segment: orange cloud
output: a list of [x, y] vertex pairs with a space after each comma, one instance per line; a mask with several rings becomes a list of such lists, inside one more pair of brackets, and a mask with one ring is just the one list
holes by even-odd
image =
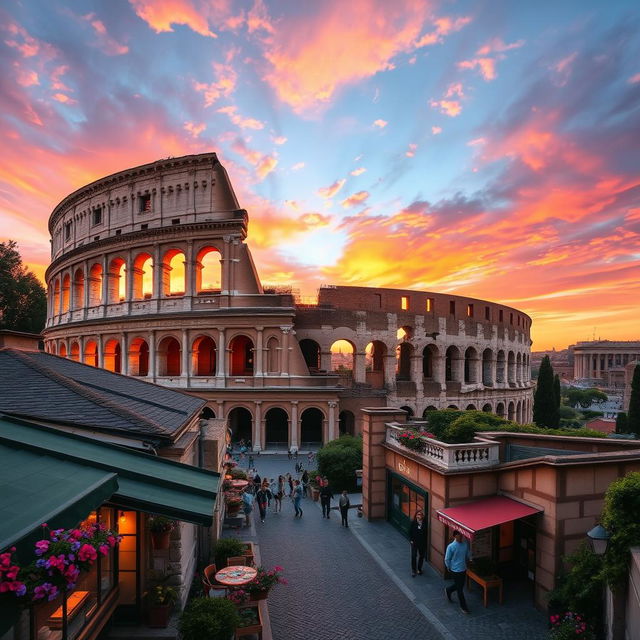
[[184, 129], [191, 134], [193, 138], [197, 138], [206, 128], [206, 123], [199, 123], [197, 124], [193, 122], [184, 122]]
[[261, 180], [263, 179], [277, 167], [278, 161], [276, 157], [272, 155], [264, 155], [258, 163], [256, 167], [256, 173]]
[[454, 100], [442, 100], [438, 101], [432, 100], [431, 99], [430, 104], [433, 108], [439, 108], [442, 113], [450, 117], [455, 117], [462, 112], [462, 107], [460, 101]]
[[209, 107], [221, 97], [230, 95], [235, 88], [237, 80], [237, 74], [231, 66], [223, 64], [215, 63], [213, 65], [214, 71], [218, 79], [210, 84], [196, 82], [194, 85], [195, 90], [204, 94], [205, 100], [205, 107]]
[[350, 196], [341, 202], [341, 205], [345, 208], [350, 208], [357, 205], [364, 201], [368, 198], [370, 194], [366, 191], [360, 191]]
[[374, 121], [373, 125], [380, 128], [383, 128], [387, 126], [388, 122], [382, 119], [378, 119]]
[[476, 58], [474, 59], [462, 61], [457, 64], [458, 68], [463, 69], [474, 69], [478, 67], [484, 79], [488, 81], [495, 79], [497, 77], [495, 65], [496, 61], [492, 58]]
[[264, 128], [264, 123], [253, 118], [244, 118], [237, 113], [237, 106], [227, 106], [217, 110], [218, 113], [223, 113], [229, 116], [230, 120], [236, 125], [243, 129], [249, 129], [260, 130]]
[[81, 17], [82, 19], [89, 23], [93, 28], [97, 36], [98, 45], [106, 55], [121, 55], [126, 54], [129, 50], [128, 46], [118, 43], [113, 37], [109, 35], [103, 22], [95, 17], [94, 12]]
[[363, 167], [359, 167], [350, 172], [351, 175], [354, 176], [358, 176], [366, 172], [366, 169]]
[[279, 146], [284, 144], [287, 142], [287, 138], [284, 136], [278, 136], [276, 137], [272, 137], [272, 142], [273, 140], [274, 144], [279, 145]]
[[417, 150], [418, 146], [418, 145], [414, 143], [410, 143], [408, 147], [408, 149], [405, 153], [405, 156], [410, 157], [414, 157], [415, 155], [415, 151]]
[[[462, 61], [457, 64], [458, 68], [472, 70], [478, 68], [481, 74], [486, 81], [491, 81], [497, 77], [496, 68], [496, 61], [505, 59], [504, 52], [522, 47], [524, 44], [524, 40], [519, 40], [512, 43], [505, 43], [501, 38], [494, 38], [486, 44], [478, 49], [476, 55], [480, 57]], [[487, 57], [492, 53], [495, 57]]]
[[60, 103], [65, 104], [72, 105], [77, 103], [78, 102], [74, 99], [65, 94], [61, 93], [55, 93], [52, 97], [53, 97], [53, 99]]
[[203, 2], [199, 2], [197, 7], [189, 0], [129, 0], [138, 16], [143, 20], [157, 33], [173, 31], [173, 25], [186, 25], [199, 35], [216, 38], [218, 36], [210, 30], [207, 17], [211, 13]]
[[346, 182], [346, 179], [338, 179], [331, 185], [327, 187], [319, 188], [316, 192], [319, 197], [326, 199], [330, 199], [339, 192]]

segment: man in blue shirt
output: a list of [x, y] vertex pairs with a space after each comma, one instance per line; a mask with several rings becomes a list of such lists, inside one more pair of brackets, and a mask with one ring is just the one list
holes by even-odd
[[447, 547], [444, 560], [446, 568], [452, 573], [454, 583], [446, 588], [445, 591], [448, 601], [452, 602], [451, 594], [457, 590], [459, 603], [462, 611], [467, 614], [469, 613], [463, 591], [466, 576], [467, 562], [471, 560], [470, 546], [464, 539], [460, 531], [456, 530], [453, 532], [454, 540]]

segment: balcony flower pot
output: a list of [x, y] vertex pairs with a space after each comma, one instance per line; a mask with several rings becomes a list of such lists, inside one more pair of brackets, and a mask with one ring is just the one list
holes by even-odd
[[264, 590], [260, 590], [252, 591], [250, 594], [250, 601], [256, 601], [263, 600], [267, 599], [269, 592], [268, 588]]
[[166, 628], [168, 625], [170, 615], [171, 607], [171, 605], [157, 605], [149, 608], [148, 617], [148, 626], [151, 628]]
[[170, 542], [171, 530], [167, 531], [159, 532], [151, 532], [151, 536], [152, 546], [154, 550], [167, 550], [170, 546]]
[[247, 636], [256, 635], [261, 638], [263, 623], [260, 611], [260, 607], [258, 605], [250, 606], [244, 606], [237, 609], [241, 620], [240, 625], [236, 628], [235, 637], [237, 639]]
[[163, 516], [151, 516], [148, 520], [148, 525], [151, 535], [152, 545], [154, 550], [165, 550], [169, 548], [171, 532], [175, 528], [176, 522]]

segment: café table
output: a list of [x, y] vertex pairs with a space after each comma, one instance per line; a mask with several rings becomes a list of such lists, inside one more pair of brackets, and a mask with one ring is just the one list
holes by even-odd
[[218, 571], [215, 575], [215, 580], [222, 585], [229, 587], [237, 587], [246, 585], [254, 579], [257, 575], [257, 569], [249, 566], [229, 566]]
[[230, 485], [235, 489], [242, 489], [246, 487], [249, 484], [247, 480], [237, 479], [235, 480], [231, 480]]

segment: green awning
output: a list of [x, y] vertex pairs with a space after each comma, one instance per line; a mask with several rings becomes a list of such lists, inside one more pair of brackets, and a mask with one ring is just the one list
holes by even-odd
[[[117, 477], [115, 473], [50, 456], [43, 452], [22, 449], [19, 445], [2, 441], [0, 447], [0, 550], [18, 544], [23, 538], [32, 543], [41, 538], [40, 525], [47, 522], [51, 528], [72, 527], [116, 493], [118, 488]], [[33, 533], [36, 537], [30, 541]]]
[[120, 505], [205, 526], [211, 526], [220, 477], [218, 473], [175, 462], [101, 441], [12, 418], [0, 419], [0, 443], [34, 452], [77, 464], [88, 466], [97, 471], [117, 474], [118, 488], [110, 499]]

